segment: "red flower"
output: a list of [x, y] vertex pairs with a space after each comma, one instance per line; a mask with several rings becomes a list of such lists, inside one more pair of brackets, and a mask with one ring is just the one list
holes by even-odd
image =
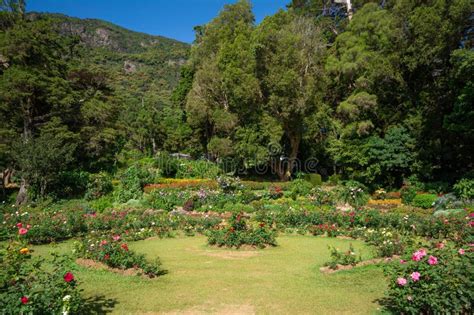
[[100, 246], [103, 246], [107, 244], [107, 241], [105, 240], [103, 240], [100, 242]]
[[19, 228], [18, 234], [19, 233], [21, 235], [23, 235], [27, 233], [29, 231], [27, 229], [23, 228]]
[[64, 280], [69, 283], [70, 282], [74, 280], [74, 276], [71, 272], [67, 272], [64, 276]]
[[265, 223], [260, 223], [259, 225], [262, 229], [265, 225]]
[[17, 228], [22, 228], [22, 223], [21, 222], [16, 224]]
[[127, 244], [126, 243], [122, 243], [124, 244], [121, 244], [121, 248], [125, 250], [126, 251], [130, 250], [129, 249]]
[[110, 259], [110, 255], [108, 254], [107, 253], [104, 257], [104, 260], [109, 260]]
[[26, 304], [27, 304], [29, 300], [28, 297], [24, 296], [22, 297], [21, 298], [21, 303], [25, 305]]

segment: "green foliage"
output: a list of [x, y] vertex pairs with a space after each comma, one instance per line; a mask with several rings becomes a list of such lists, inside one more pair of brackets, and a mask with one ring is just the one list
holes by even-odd
[[229, 222], [229, 226], [222, 228], [211, 230], [208, 233], [208, 243], [211, 245], [239, 248], [244, 245], [247, 245], [260, 248], [264, 248], [267, 246], [276, 246], [275, 233], [264, 223], [260, 223], [255, 227], [248, 224], [243, 213], [234, 213]]
[[119, 202], [126, 202], [132, 199], [140, 199], [143, 194], [143, 188], [145, 184], [153, 181], [153, 176], [147, 167], [143, 167], [137, 164], [135, 164], [126, 169], [124, 173], [120, 177], [120, 184], [117, 190], [114, 192], [116, 200]]
[[435, 203], [435, 202], [438, 198], [438, 196], [434, 194], [417, 194], [413, 199], [411, 202], [411, 205], [425, 209], [429, 209], [434, 207]]
[[305, 176], [304, 174], [304, 179], [308, 181], [314, 186], [321, 186], [322, 184], [322, 178], [320, 174], [306, 174]]
[[222, 173], [221, 168], [216, 164], [206, 160], [180, 160], [178, 165], [178, 169], [176, 174], [176, 178], [186, 178], [211, 179], [215, 178]]
[[218, 184], [221, 189], [224, 193], [228, 193], [237, 191], [242, 189], [243, 187], [239, 178], [234, 177], [230, 176], [219, 176], [217, 179]]
[[108, 173], [103, 172], [99, 173], [90, 175], [89, 181], [87, 185], [87, 190], [85, 195], [85, 199], [88, 200], [98, 199], [112, 192], [113, 188], [111, 176]]
[[313, 187], [312, 183], [311, 183], [304, 179], [299, 178], [292, 181], [289, 185], [287, 195], [293, 199], [296, 200], [297, 197], [302, 196], [306, 196], [310, 194], [311, 190]]
[[32, 258], [30, 251], [25, 242], [12, 242], [0, 250], [0, 303], [5, 314], [20, 314], [29, 313], [34, 314], [57, 313], [69, 312], [74, 313], [80, 312], [81, 307], [83, 302], [77, 287], [77, 282], [72, 272], [72, 262], [70, 257], [61, 256], [57, 254], [52, 254], [52, 260], [47, 262], [43, 259], [39, 258]]
[[361, 257], [356, 255], [354, 248], [352, 244], [350, 244], [348, 249], [349, 250], [342, 252], [338, 249], [332, 246], [329, 246], [331, 261], [326, 263], [325, 265], [332, 269], [337, 269], [339, 264], [345, 266], [350, 265], [354, 266], [358, 263], [357, 262], [361, 261]]
[[67, 170], [73, 160], [73, 156], [77, 147], [76, 138], [74, 134], [68, 130], [66, 126], [62, 125], [58, 119], [55, 119], [43, 126], [38, 137], [31, 139], [26, 142], [18, 142], [14, 145], [13, 154], [19, 169], [21, 170], [21, 175], [30, 185], [34, 193], [43, 198], [47, 194], [49, 186], [53, 183], [61, 179], [61, 172]]
[[459, 180], [453, 187], [453, 189], [457, 196], [462, 199], [466, 200], [470, 200], [474, 199], [474, 179], [471, 179], [466, 178]]
[[362, 184], [356, 181], [351, 180], [344, 182], [344, 186], [340, 187], [338, 193], [338, 197], [341, 201], [350, 205], [355, 208], [363, 207], [369, 201], [369, 196], [367, 192], [367, 188]]
[[469, 313], [473, 307], [472, 302], [474, 297], [473, 292], [472, 273], [473, 252], [465, 248], [440, 243], [437, 247], [433, 246], [416, 250], [407, 251], [400, 261], [394, 261], [386, 267], [386, 273], [389, 277], [388, 308], [395, 313], [405, 313], [409, 314], [420, 313], [441, 313], [447, 310], [457, 313]]
[[165, 274], [167, 271], [162, 268], [159, 259], [155, 259], [152, 263], [146, 260], [145, 255], [137, 253], [129, 249], [127, 243], [121, 241], [119, 235], [115, 235], [111, 237], [101, 237], [84, 239], [81, 243], [77, 242], [75, 248], [75, 253], [80, 257], [94, 260], [105, 264], [110, 267], [124, 270], [132, 268], [136, 270], [138, 275], [143, 274], [151, 278], [153, 278]]
[[417, 195], [417, 189], [414, 187], [410, 185], [411, 186], [403, 186], [400, 190], [402, 202], [407, 205], [411, 204], [413, 200]]

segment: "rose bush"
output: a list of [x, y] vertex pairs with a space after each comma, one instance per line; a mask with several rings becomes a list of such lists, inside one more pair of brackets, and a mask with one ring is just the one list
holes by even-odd
[[11, 242], [4, 248], [0, 249], [0, 303], [2, 310], [2, 314], [79, 314], [82, 301], [73, 270], [72, 258], [53, 253], [50, 262], [40, 258], [33, 258], [26, 242], [21, 240]]
[[455, 314], [472, 313], [474, 297], [474, 271], [473, 267], [474, 255], [472, 244], [461, 247], [453, 243], [447, 242], [440, 242], [427, 247], [409, 250], [400, 260], [387, 265], [385, 271], [389, 279], [389, 286], [387, 303], [389, 309], [395, 313], [410, 314], [443, 314], [447, 312]]

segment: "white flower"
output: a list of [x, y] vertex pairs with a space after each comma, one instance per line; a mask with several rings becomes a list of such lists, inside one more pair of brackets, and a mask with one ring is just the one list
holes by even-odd
[[71, 295], [67, 295], [63, 297], [63, 301], [66, 302], [70, 300], [71, 299]]

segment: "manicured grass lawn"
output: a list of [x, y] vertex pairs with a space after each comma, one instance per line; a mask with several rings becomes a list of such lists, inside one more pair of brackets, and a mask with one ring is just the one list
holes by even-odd
[[[208, 313], [231, 314], [368, 314], [376, 312], [379, 306], [375, 299], [381, 298], [386, 287], [381, 267], [367, 266], [331, 274], [321, 274], [319, 269], [329, 258], [328, 244], [345, 250], [351, 242], [358, 252], [362, 252], [364, 259], [372, 257], [369, 250], [362, 242], [357, 241], [294, 235], [278, 237], [279, 247], [262, 250], [232, 250], [209, 248], [206, 244], [206, 238], [202, 236], [147, 240], [130, 244], [130, 248], [146, 254], [150, 258], [159, 256], [169, 273], [157, 279], [148, 280], [134, 276], [125, 276], [102, 270], [92, 270], [81, 267], [75, 272], [87, 296], [102, 296], [90, 306], [97, 309], [107, 309], [116, 314], [197, 314]], [[37, 246], [37, 254], [46, 254], [51, 246]], [[59, 245], [60, 251], [65, 251], [71, 246], [70, 242]]]

